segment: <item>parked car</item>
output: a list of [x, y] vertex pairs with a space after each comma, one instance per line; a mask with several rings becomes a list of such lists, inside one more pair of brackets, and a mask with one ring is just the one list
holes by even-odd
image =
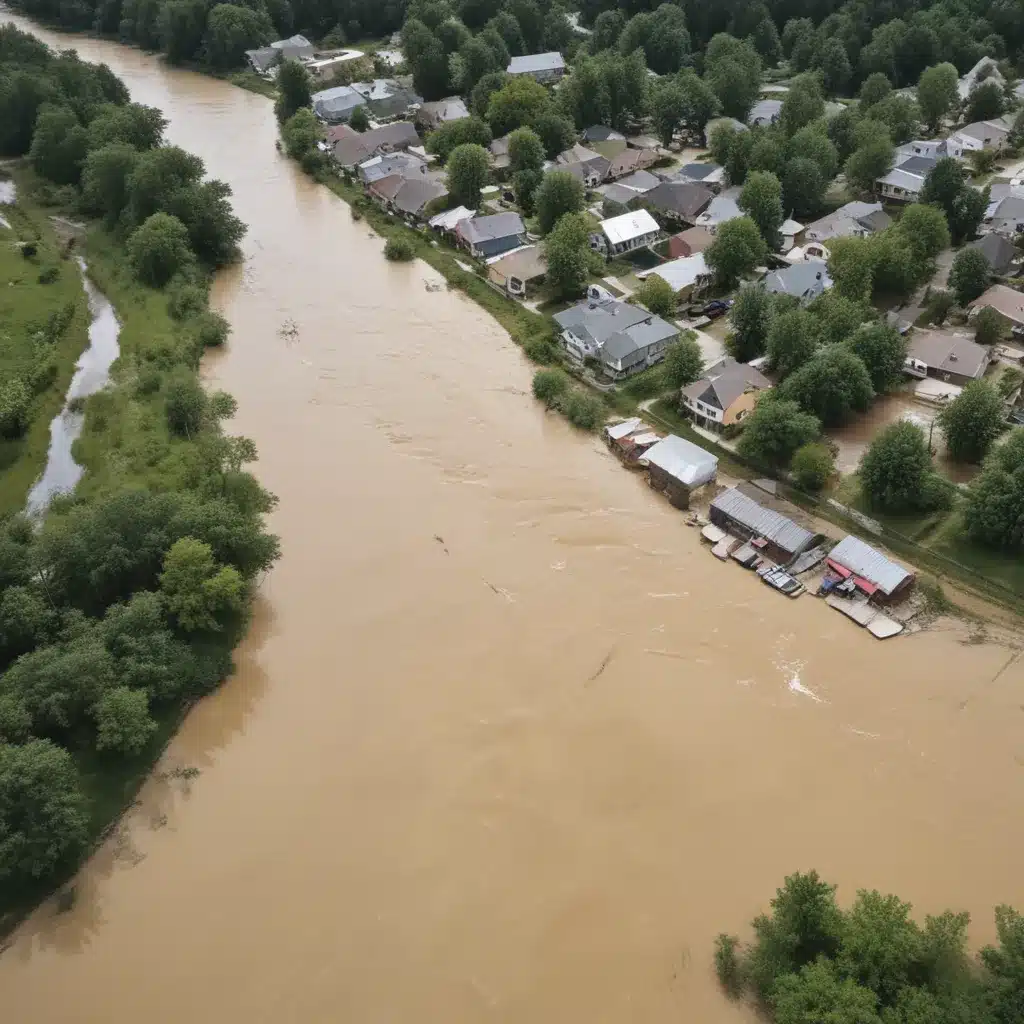
[[703, 306], [699, 311], [700, 315], [706, 316], [710, 319], [714, 320], [721, 316], [726, 314], [733, 304], [732, 300], [712, 300]]

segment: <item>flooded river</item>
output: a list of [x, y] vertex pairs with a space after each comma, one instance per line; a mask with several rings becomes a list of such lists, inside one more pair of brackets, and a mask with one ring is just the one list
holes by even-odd
[[210, 172], [233, 185], [237, 212], [249, 225], [244, 264], [221, 277], [214, 299], [235, 328], [229, 349], [207, 365], [208, 380], [238, 397], [237, 428], [257, 440], [260, 478], [281, 497], [274, 521], [285, 555], [267, 581], [233, 679], [192, 713], [130, 819], [80, 875], [76, 907], [62, 916], [46, 906], [22, 927], [0, 960], [0, 1016], [13, 1024], [110, 1024], [390, 1022], [746, 1022], [753, 1018], [718, 995], [710, 961], [714, 934], [744, 928], [788, 871], [818, 867], [849, 900], [859, 885], [897, 891], [924, 913], [952, 906], [975, 914], [974, 940], [988, 939], [995, 902], [1024, 903], [1019, 851], [1024, 840], [1024, 672], [1007, 645], [970, 643], [959, 625], [881, 644], [808, 595], [791, 604], [736, 567], [715, 562], [671, 508], [609, 458], [598, 441], [575, 433], [529, 398], [530, 368], [500, 328], [458, 293], [426, 290], [427, 267], [385, 263], [378, 238], [275, 152], [271, 102], [216, 81], [164, 68], [155, 58], [117, 45], [38, 32], [43, 39], [110, 64], [139, 101], [163, 108], [172, 140], [202, 155]]

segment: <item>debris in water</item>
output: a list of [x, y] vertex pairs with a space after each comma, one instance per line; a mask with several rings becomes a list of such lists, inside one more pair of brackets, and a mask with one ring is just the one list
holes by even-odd
[[296, 323], [292, 318], [287, 318], [278, 331], [279, 336], [285, 340], [286, 344], [290, 346], [299, 340], [299, 331]]
[[504, 597], [510, 603], [514, 603], [514, 597], [508, 591], [503, 588], [498, 587], [485, 579], [482, 581], [495, 593]]
[[613, 647], [607, 654], [596, 671], [590, 676], [588, 682], [593, 682], [602, 674], [610, 662], [614, 654], [615, 648]]
[[425, 288], [428, 292], [439, 292], [442, 288], [442, 283], [437, 281], [424, 280]]
[[443, 548], [445, 554], [449, 554], [449, 550], [445, 544], [443, 537], [435, 533], [434, 538]]
[[822, 698], [813, 691], [802, 685], [798, 672], [794, 672], [787, 684], [790, 691], [804, 695], [819, 703], [827, 704], [829, 702]]

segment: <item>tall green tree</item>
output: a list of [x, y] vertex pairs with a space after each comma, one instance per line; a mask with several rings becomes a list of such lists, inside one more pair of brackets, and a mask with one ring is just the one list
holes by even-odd
[[737, 361], [745, 363], [764, 354], [768, 336], [775, 312], [772, 296], [759, 284], [745, 286], [739, 289], [730, 313], [731, 333], [727, 342], [730, 352]]
[[931, 457], [923, 431], [908, 421], [900, 421], [885, 428], [871, 443], [860, 464], [859, 477], [864, 494], [872, 506], [880, 511], [897, 514], [912, 512], [921, 509], [928, 491], [927, 482], [932, 470]]
[[508, 153], [510, 161], [510, 169], [513, 174], [523, 170], [540, 171], [545, 159], [545, 152], [543, 144], [535, 132], [530, 127], [522, 127], [511, 133], [508, 142]]
[[312, 95], [309, 75], [304, 66], [297, 61], [292, 59], [284, 61], [278, 71], [277, 78], [278, 97], [275, 104], [275, 112], [279, 123], [284, 123], [301, 108], [311, 107]]
[[568, 172], [555, 170], [545, 174], [534, 195], [534, 205], [540, 232], [546, 236], [565, 215], [582, 211], [584, 198], [582, 184]]
[[802, 366], [813, 356], [820, 343], [817, 319], [806, 310], [797, 309], [781, 313], [774, 318], [767, 339], [767, 351], [772, 368], [783, 380]]
[[175, 217], [162, 213], [155, 213], [129, 236], [127, 244], [128, 257], [135, 274], [140, 281], [153, 287], [162, 287], [177, 273], [191, 263], [194, 257], [190, 247], [187, 228]]
[[216, 631], [224, 628], [227, 619], [241, 608], [244, 591], [242, 578], [235, 567], [216, 564], [211, 546], [193, 538], [185, 537], [175, 542], [166, 553], [160, 578], [160, 592], [168, 610], [180, 627], [187, 632], [202, 631]]
[[816, 417], [804, 411], [794, 402], [782, 400], [769, 393], [762, 396], [753, 410], [744, 420], [744, 428], [738, 443], [738, 450], [741, 455], [761, 465], [780, 468], [787, 465], [795, 451], [820, 435], [821, 423]]
[[263, 7], [258, 10], [226, 3], [222, 3], [212, 7], [208, 13], [205, 43], [207, 58], [212, 66], [219, 69], [227, 69], [240, 66], [244, 63], [246, 50], [261, 47], [274, 38], [274, 29]]
[[1006, 426], [1006, 416], [1002, 398], [994, 386], [983, 380], [975, 380], [966, 384], [959, 395], [940, 412], [939, 418], [945, 437], [947, 449], [952, 458], [959, 462], [978, 463], [983, 459]]
[[991, 268], [988, 260], [979, 249], [968, 247], [960, 250], [954, 258], [949, 274], [949, 286], [956, 298], [959, 305], [964, 306], [981, 295], [988, 287], [991, 274]]
[[782, 187], [778, 178], [769, 171], [749, 173], [738, 201], [738, 206], [753, 220], [769, 248], [776, 249], [779, 239], [779, 228], [784, 218], [782, 203]]
[[487, 151], [479, 144], [467, 143], [456, 147], [451, 153], [446, 164], [447, 174], [447, 184], [449, 195], [456, 203], [475, 208], [479, 202], [481, 189], [486, 185], [489, 178], [489, 159]]
[[768, 257], [768, 249], [755, 222], [748, 216], [742, 216], [725, 222], [718, 227], [714, 240], [704, 253], [707, 264], [721, 283], [731, 285], [740, 277], [762, 264]]
[[903, 370], [908, 343], [896, 330], [881, 322], [876, 322], [861, 327], [847, 339], [846, 344], [862, 361], [867, 369], [875, 392], [881, 394], [897, 386], [903, 379]]
[[33, 136], [29, 157], [36, 172], [58, 184], [77, 184], [80, 178], [88, 147], [88, 134], [70, 107], [45, 106], [40, 111]]
[[586, 222], [580, 213], [567, 213], [561, 217], [545, 239], [544, 248], [547, 264], [546, 279], [557, 297], [564, 298], [576, 298], [582, 293], [587, 281], [589, 272], [589, 233]]
[[795, 401], [804, 409], [818, 417], [825, 426], [836, 426], [848, 421], [855, 412], [865, 411], [874, 395], [870, 375], [860, 358], [843, 346], [827, 346], [818, 350], [812, 357], [789, 376], [779, 390], [781, 397]]
[[917, 101], [923, 117], [930, 132], [934, 133], [939, 130], [942, 120], [955, 106], [958, 100], [958, 73], [955, 66], [947, 62], [928, 68], [922, 73], [917, 85]]

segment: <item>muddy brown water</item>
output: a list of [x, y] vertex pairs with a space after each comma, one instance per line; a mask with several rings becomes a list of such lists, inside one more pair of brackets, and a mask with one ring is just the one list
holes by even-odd
[[233, 679], [191, 714], [133, 813], [79, 875], [77, 905], [63, 916], [47, 905], [23, 925], [0, 960], [0, 1013], [5, 1021], [85, 1024], [388, 1021], [752, 1021], [719, 996], [710, 954], [718, 930], [742, 930], [788, 871], [817, 867], [847, 901], [859, 885], [899, 892], [923, 914], [950, 906], [974, 913], [973, 940], [989, 939], [993, 904], [1024, 901], [1019, 851], [1024, 840], [1024, 672], [1005, 643], [971, 644], [958, 623], [882, 644], [808, 595], [790, 603], [735, 566], [716, 563], [677, 514], [589, 438], [542, 414], [528, 395], [531, 370], [503, 331], [458, 293], [425, 290], [429, 267], [385, 263], [380, 240], [276, 153], [270, 102], [124, 47], [37, 30], [43, 39], [109, 64], [141, 101], [164, 109], [170, 134], [233, 186], [238, 214], [249, 224], [244, 263], [220, 278], [214, 299], [235, 328], [230, 348], [208, 366], [208, 380], [239, 398], [236, 426], [260, 445], [259, 476], [282, 500], [273, 520], [285, 554], [266, 582]]

